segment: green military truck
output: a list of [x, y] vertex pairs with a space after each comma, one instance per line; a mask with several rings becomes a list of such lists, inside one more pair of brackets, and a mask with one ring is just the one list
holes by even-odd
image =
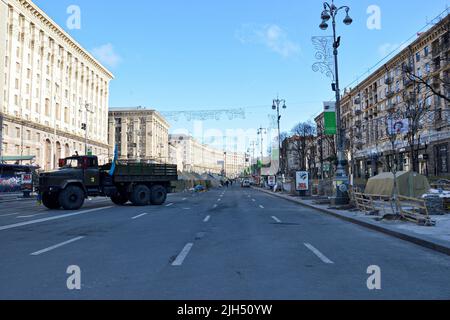
[[82, 207], [86, 198], [91, 197], [109, 197], [115, 205], [124, 205], [129, 202], [136, 206], [161, 205], [165, 203], [167, 196], [172, 190], [171, 182], [178, 180], [176, 165], [136, 163], [124, 163], [119, 161], [103, 166], [98, 166], [98, 158], [94, 156], [75, 156], [59, 160], [59, 170], [40, 174], [38, 187], [39, 199], [47, 209], [56, 210], [62, 208], [66, 210], [77, 210]]

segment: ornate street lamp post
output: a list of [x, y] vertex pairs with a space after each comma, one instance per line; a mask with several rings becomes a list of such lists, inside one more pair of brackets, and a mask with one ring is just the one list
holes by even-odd
[[335, 193], [333, 201], [335, 205], [344, 205], [349, 203], [348, 189], [349, 181], [346, 171], [347, 160], [345, 160], [344, 149], [344, 139], [342, 130], [340, 101], [341, 103], [339, 80], [338, 55], [338, 49], [340, 45], [340, 37], [337, 37], [336, 32], [336, 17], [341, 10], [345, 10], [346, 16], [343, 22], [346, 25], [350, 25], [353, 21], [349, 14], [350, 8], [347, 6], [338, 7], [334, 4], [334, 0], [330, 3], [324, 2], [324, 9], [321, 15], [322, 22], [319, 27], [323, 30], [328, 30], [328, 22], [331, 18], [333, 34], [333, 45], [334, 67], [334, 78], [333, 89], [336, 94], [337, 146], [337, 153], [338, 161], [334, 184], [335, 189]]
[[281, 119], [280, 110], [281, 104], [283, 109], [287, 109], [286, 102], [286, 100], [277, 98], [273, 100], [273, 102], [272, 109], [277, 111], [277, 118], [278, 132], [279, 152], [279, 166], [278, 173], [283, 173], [282, 166], [281, 168], [282, 162], [282, 157], [281, 153], [282, 145], [281, 136], [280, 123]]

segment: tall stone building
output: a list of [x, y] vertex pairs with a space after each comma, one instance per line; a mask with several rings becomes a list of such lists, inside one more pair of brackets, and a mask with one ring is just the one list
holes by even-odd
[[[45, 169], [51, 169], [57, 166], [59, 158], [77, 153], [82, 154], [88, 149], [98, 156], [101, 164], [108, 159], [108, 143], [107, 139], [109, 88], [113, 75], [85, 50], [69, 35], [30, 0], [0, 0], [0, 56], [2, 60], [0, 66], [0, 90], [1, 156], [19, 157], [24, 156], [35, 157], [35, 163]], [[87, 136], [83, 128], [87, 118]]]
[[139, 107], [134, 109], [111, 109], [109, 113], [109, 142], [112, 148], [118, 146], [119, 159], [124, 160], [140, 162], [146, 162], [169, 163], [169, 132], [170, 124], [156, 111]]
[[224, 174], [231, 178], [237, 177], [244, 172], [247, 166], [246, 157], [245, 153], [233, 152], [226, 152], [201, 143], [196, 140], [191, 136], [182, 134], [170, 135], [170, 144], [181, 149], [182, 162], [184, 171], [201, 174], [205, 173]]
[[[342, 101], [342, 120], [346, 138], [346, 147], [352, 175], [357, 179], [364, 180], [378, 173], [389, 170], [387, 164], [392, 162], [394, 152], [398, 152], [398, 170], [415, 170], [432, 177], [450, 177], [450, 110], [449, 103], [450, 93], [449, 89], [450, 17], [448, 16], [422, 34], [412, 43], [361, 82], [358, 86], [345, 92]], [[393, 149], [388, 136], [391, 121], [398, 123], [399, 127], [408, 126], [403, 133], [398, 135]], [[412, 141], [410, 132], [415, 132], [416, 141]]]

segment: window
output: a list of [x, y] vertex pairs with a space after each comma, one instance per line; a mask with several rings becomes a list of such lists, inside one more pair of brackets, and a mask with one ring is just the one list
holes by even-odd
[[16, 137], [19, 138], [20, 138], [21, 134], [21, 129], [18, 127], [16, 127]]
[[426, 46], [424, 49], [424, 55], [426, 58], [429, 54], [429, 46]]
[[416, 53], [416, 62], [420, 62], [421, 58], [420, 52]]
[[447, 173], [449, 172], [448, 163], [448, 148], [447, 144], [445, 144], [437, 147], [437, 168], [438, 174], [443, 173]]

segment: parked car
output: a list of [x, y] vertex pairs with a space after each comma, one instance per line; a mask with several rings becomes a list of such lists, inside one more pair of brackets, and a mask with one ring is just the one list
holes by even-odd
[[249, 180], [244, 180], [242, 183], [242, 188], [250, 188], [251, 186], [251, 184]]

